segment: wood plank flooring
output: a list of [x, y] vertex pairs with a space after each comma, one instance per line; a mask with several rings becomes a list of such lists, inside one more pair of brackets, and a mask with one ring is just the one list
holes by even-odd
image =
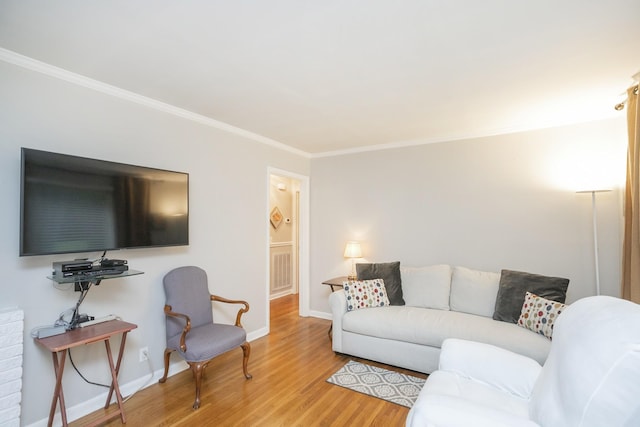
[[[271, 333], [267, 336], [251, 342], [252, 350], [248, 368], [254, 379], [246, 380], [242, 373], [242, 352], [239, 348], [213, 360], [206, 369], [203, 381], [200, 409], [194, 411], [191, 406], [194, 398], [194, 384], [191, 372], [186, 370], [169, 378], [165, 384], [155, 384], [139, 392], [124, 404], [128, 426], [345, 426], [403, 426], [408, 412], [407, 408], [326, 383], [326, 379], [346, 363], [350, 357], [333, 353], [327, 332], [331, 322], [321, 319], [299, 317], [297, 294], [271, 301]], [[105, 411], [100, 410], [69, 425], [82, 426], [103, 415]], [[364, 362], [425, 378], [427, 375], [366, 361]], [[119, 417], [109, 422], [106, 426], [121, 426]], [[114, 410], [112, 405], [107, 411]]]

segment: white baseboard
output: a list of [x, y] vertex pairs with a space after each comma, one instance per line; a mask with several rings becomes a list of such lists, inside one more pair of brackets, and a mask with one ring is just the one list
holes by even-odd
[[247, 335], [247, 341], [251, 342], [256, 340], [257, 339], [268, 335], [269, 333], [269, 329], [268, 327], [264, 327], [260, 329], [259, 329], [248, 334]]
[[[108, 392], [107, 391], [88, 400], [67, 408], [67, 421], [71, 422], [90, 414], [104, 407]], [[133, 393], [157, 383], [164, 373], [164, 368], [161, 368], [146, 376], [120, 385], [120, 390], [125, 400]], [[168, 377], [172, 376], [189, 368], [188, 364], [182, 360], [169, 365]], [[29, 425], [26, 427], [46, 427], [48, 423], [48, 418], [44, 418]], [[61, 425], [62, 421], [59, 411], [54, 417], [53, 425]], [[115, 396], [112, 396], [112, 403], [116, 401]]]
[[331, 313], [322, 312], [318, 311], [311, 311], [310, 313], [310, 317], [314, 317], [323, 319], [328, 320], [332, 320], [332, 316]]

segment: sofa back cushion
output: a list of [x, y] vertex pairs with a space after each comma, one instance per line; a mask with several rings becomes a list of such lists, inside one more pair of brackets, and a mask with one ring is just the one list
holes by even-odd
[[492, 317], [495, 308], [496, 298], [500, 281], [500, 273], [488, 272], [474, 270], [467, 268], [457, 266], [453, 268], [451, 286], [450, 309], [456, 311], [488, 317]]
[[383, 279], [390, 305], [404, 305], [405, 303], [403, 296], [400, 269], [400, 261], [395, 262], [379, 263], [356, 263], [356, 271], [358, 280], [364, 280]]
[[558, 317], [554, 330], [550, 353], [533, 390], [530, 402], [530, 413], [532, 420], [543, 426], [557, 427], [572, 426], [590, 427], [611, 426], [638, 426], [640, 418], [640, 333], [640, 306], [629, 301], [607, 296], [594, 296], [581, 299], [571, 304]]
[[451, 280], [451, 267], [448, 265], [434, 265], [425, 267], [401, 267], [403, 298], [407, 306], [420, 307], [445, 310], [449, 310], [449, 299]]
[[553, 277], [529, 273], [502, 269], [501, 274], [494, 312], [492, 316], [494, 320], [507, 321], [505, 322], [517, 323], [519, 318], [527, 291], [544, 298], [561, 303], [565, 302], [569, 279], [558, 277]]

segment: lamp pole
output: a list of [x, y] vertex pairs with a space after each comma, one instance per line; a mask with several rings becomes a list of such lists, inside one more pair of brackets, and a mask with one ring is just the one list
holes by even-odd
[[607, 192], [612, 190], [605, 189], [603, 190], [598, 190], [578, 191], [578, 193], [591, 193], [592, 209], [593, 234], [594, 238], [594, 261], [595, 267], [596, 289], [596, 295], [600, 295], [599, 260], [598, 239], [597, 218], [596, 197], [596, 193], [601, 192]]
[[596, 286], [596, 295], [600, 295], [600, 289], [599, 268], [598, 245], [597, 219], [596, 198], [596, 190], [592, 191], [591, 190], [592, 208], [593, 230], [594, 236], [594, 260], [595, 264]]

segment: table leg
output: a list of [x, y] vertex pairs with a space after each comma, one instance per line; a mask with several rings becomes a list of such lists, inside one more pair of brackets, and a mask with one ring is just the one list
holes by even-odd
[[118, 385], [117, 378], [124, 350], [127, 332], [123, 333], [116, 365], [114, 368], [112, 353], [109, 340], [105, 340], [105, 344], [110, 368], [112, 377], [112, 381], [105, 406], [105, 409], [108, 408], [114, 391], [116, 396], [122, 423], [126, 423], [126, 419], [123, 404], [123, 400]]
[[66, 357], [68, 350], [62, 350], [59, 361], [57, 352], [52, 352], [53, 364], [56, 377], [56, 381], [54, 393], [51, 405], [48, 423], [48, 427], [52, 427], [57, 403], [59, 402], [62, 421], [62, 425], [66, 427], [68, 425], [67, 421], [65, 404], [62, 386], [62, 379]]

